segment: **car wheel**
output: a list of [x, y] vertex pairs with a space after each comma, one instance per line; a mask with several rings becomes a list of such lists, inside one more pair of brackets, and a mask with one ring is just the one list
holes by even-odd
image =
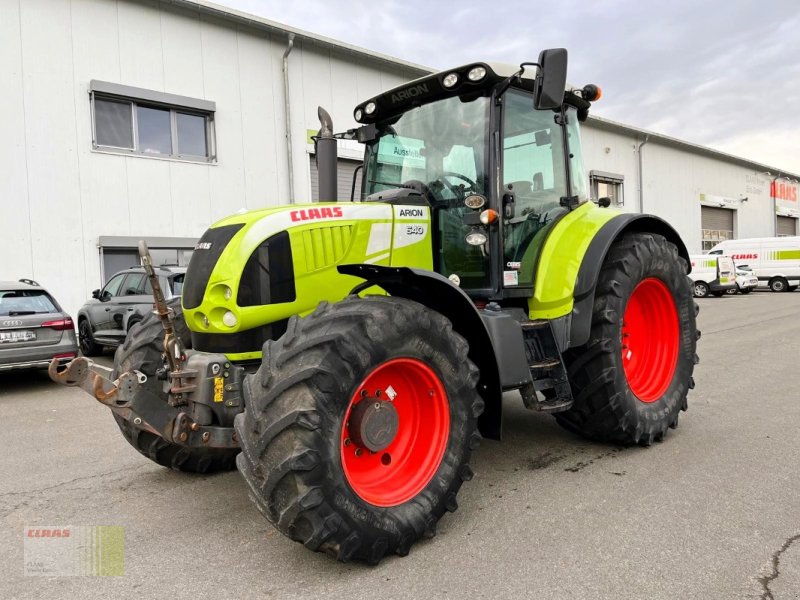
[[725, 294], [730, 295], [735, 295], [742, 290], [740, 290], [736, 288], [730, 288], [725, 291]]
[[101, 347], [95, 342], [91, 325], [87, 319], [82, 319], [79, 323], [79, 346], [83, 355], [88, 357], [95, 356], [100, 353]]
[[696, 281], [698, 282], [694, 282], [693, 289], [693, 295], [698, 298], [704, 298], [708, 296], [710, 291], [709, 287], [707, 283], [700, 281]]
[[769, 281], [769, 288], [774, 292], [783, 292], [788, 291], [789, 287], [788, 282], [785, 278], [781, 277], [776, 277]]

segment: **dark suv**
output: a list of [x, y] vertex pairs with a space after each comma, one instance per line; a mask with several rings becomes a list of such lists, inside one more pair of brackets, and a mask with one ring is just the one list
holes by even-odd
[[47, 367], [53, 358], [66, 362], [77, 356], [78, 348], [72, 319], [46, 290], [33, 281], [25, 279], [18, 282], [0, 282], [0, 372], [14, 369]]
[[[115, 274], [101, 290], [97, 289], [92, 292], [93, 299], [84, 304], [77, 315], [80, 349], [85, 356], [97, 355], [104, 346], [116, 346], [122, 343], [131, 327], [153, 310], [153, 299], [151, 286], [142, 267], [134, 267]], [[160, 266], [155, 269], [161, 287], [166, 299], [180, 297], [186, 268], [174, 266]]]

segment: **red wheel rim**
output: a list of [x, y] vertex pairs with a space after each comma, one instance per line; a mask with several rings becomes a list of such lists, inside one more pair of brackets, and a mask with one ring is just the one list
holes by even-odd
[[623, 365], [626, 378], [630, 388], [640, 401], [648, 403], [658, 400], [667, 390], [672, 380], [676, 368], [679, 349], [679, 322], [674, 299], [669, 289], [660, 279], [648, 278], [641, 281], [634, 290], [629, 299], [624, 313], [621, 344]]
[[[399, 505], [411, 499], [424, 489], [438, 470], [448, 442], [450, 422], [449, 404], [444, 386], [432, 369], [419, 360], [408, 358], [397, 358], [384, 363], [373, 370], [358, 387], [346, 410], [340, 441], [343, 471], [353, 491], [364, 501], [377, 506], [386, 507]], [[397, 413], [398, 422], [396, 435], [387, 447], [374, 453], [352, 441], [349, 431], [351, 412], [359, 402], [373, 402], [377, 400], [390, 401]]]

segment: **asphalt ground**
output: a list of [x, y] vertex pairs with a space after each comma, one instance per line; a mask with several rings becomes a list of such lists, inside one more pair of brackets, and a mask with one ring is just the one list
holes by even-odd
[[[276, 532], [255, 509], [237, 472], [211, 476], [192, 476], [163, 469], [139, 455], [123, 440], [108, 410], [83, 392], [51, 384], [43, 372], [0, 375], [0, 598], [366, 598], [555, 598], [664, 599], [800, 598], [800, 405], [797, 392], [800, 354], [800, 292], [701, 299], [698, 383], [677, 429], [651, 448], [621, 448], [587, 442], [561, 429], [550, 416], [524, 410], [517, 394], [507, 394], [503, 442], [485, 441], [474, 457], [475, 479], [461, 489], [459, 510], [440, 521], [437, 537], [414, 545], [408, 558], [388, 557], [377, 567], [338, 563], [323, 554], [314, 554]], [[24, 526], [117, 525], [125, 526], [125, 575], [121, 577], [23, 577], [23, 530]]]

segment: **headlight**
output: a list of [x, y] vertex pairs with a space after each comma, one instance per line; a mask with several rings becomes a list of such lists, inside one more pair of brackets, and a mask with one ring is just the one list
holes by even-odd
[[356, 121], [361, 122], [363, 115], [362, 109], [358, 108], [359, 109], [356, 109], [354, 113], [354, 117]]
[[463, 200], [466, 206], [472, 209], [478, 209], [484, 206], [486, 202], [486, 198], [477, 194], [473, 194], [468, 196]]
[[374, 102], [370, 102], [368, 103], [367, 103], [364, 109], [364, 110], [368, 116], [374, 113], [376, 109], [376, 105]]
[[224, 325], [229, 327], [233, 327], [237, 325], [238, 321], [236, 316], [232, 311], [227, 311], [223, 316], [222, 320]]
[[488, 239], [486, 233], [478, 229], [473, 229], [465, 236], [465, 240], [467, 244], [474, 246], [478, 246], [482, 245], [486, 243]]
[[485, 68], [481, 66], [477, 66], [473, 68], [468, 72], [468, 80], [475, 82], [479, 81], [485, 77], [487, 72]]
[[443, 86], [449, 89], [456, 85], [458, 81], [458, 73], [451, 73], [446, 75], [442, 81]]

